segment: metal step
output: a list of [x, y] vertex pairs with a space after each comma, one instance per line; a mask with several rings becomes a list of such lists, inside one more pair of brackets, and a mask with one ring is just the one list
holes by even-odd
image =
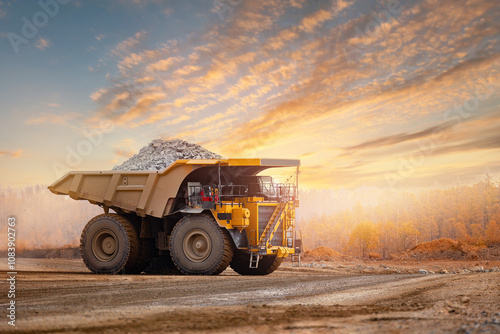
[[292, 267], [300, 267], [301, 263], [300, 257], [300, 253], [298, 254], [292, 254], [291, 257], [292, 263]]
[[260, 255], [257, 253], [251, 252], [250, 255], [250, 259], [249, 268], [258, 268], [259, 258], [260, 260]]

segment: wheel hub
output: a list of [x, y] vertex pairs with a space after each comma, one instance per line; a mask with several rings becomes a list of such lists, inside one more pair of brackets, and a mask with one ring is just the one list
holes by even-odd
[[116, 255], [118, 248], [118, 244], [117, 239], [115, 235], [110, 229], [104, 229], [95, 234], [92, 240], [92, 252], [95, 257], [99, 260], [105, 262], [111, 261]]
[[211, 240], [209, 236], [205, 231], [198, 229], [189, 232], [185, 237], [183, 243], [183, 249], [184, 253], [189, 260], [193, 262], [202, 262], [210, 255], [212, 248]]
[[112, 237], [108, 237], [106, 238], [105, 238], [102, 245], [103, 247], [103, 251], [107, 254], [113, 254], [113, 251], [114, 253], [116, 247], [116, 243], [114, 239]]

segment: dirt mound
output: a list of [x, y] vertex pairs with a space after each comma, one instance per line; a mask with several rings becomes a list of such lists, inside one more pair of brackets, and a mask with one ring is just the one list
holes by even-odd
[[302, 259], [306, 260], [307, 261], [333, 261], [341, 259], [344, 259], [346, 256], [335, 250], [331, 248], [323, 246], [321, 246], [314, 249], [305, 251], [302, 255]]
[[136, 154], [120, 165], [114, 167], [113, 170], [160, 170], [166, 168], [178, 159], [210, 159], [212, 158], [219, 159], [223, 158], [219, 155], [207, 150], [201, 146], [196, 144], [190, 143], [180, 139], [169, 140], [155, 139], [149, 145], [145, 146]]
[[439, 239], [420, 244], [411, 249], [394, 256], [395, 259], [414, 260], [448, 259], [453, 260], [472, 260], [487, 259], [488, 256], [486, 246], [476, 246], [460, 241], [444, 238], [446, 239]]

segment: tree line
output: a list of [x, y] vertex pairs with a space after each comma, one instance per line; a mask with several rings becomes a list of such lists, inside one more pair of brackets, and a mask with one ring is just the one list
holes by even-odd
[[500, 242], [500, 185], [489, 177], [472, 185], [458, 185], [445, 189], [432, 189], [415, 192], [403, 191], [381, 191], [377, 193], [377, 205], [364, 206], [358, 201], [348, 209], [339, 210], [333, 213], [301, 218], [297, 227], [302, 230], [305, 247], [311, 248], [327, 246], [341, 252], [348, 253], [361, 257], [367, 257], [370, 253], [386, 258], [393, 254], [409, 249], [420, 243], [442, 238], [450, 238], [480, 245], [489, 242]]

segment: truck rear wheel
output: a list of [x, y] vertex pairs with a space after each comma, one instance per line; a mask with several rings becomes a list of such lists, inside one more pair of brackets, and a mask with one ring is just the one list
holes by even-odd
[[227, 232], [223, 231], [219, 225], [211, 218], [205, 215], [189, 215], [178, 221], [172, 232], [170, 240], [170, 252], [173, 262], [180, 271], [185, 274], [212, 275], [216, 275], [225, 270], [231, 261], [233, 254], [232, 245]]
[[257, 268], [249, 268], [250, 260], [250, 254], [242, 252], [237, 252], [234, 256], [232, 261], [230, 265], [233, 270], [238, 273], [242, 275], [267, 275], [273, 272], [282, 264], [283, 258], [272, 255], [265, 255], [260, 258]]
[[134, 225], [124, 217], [116, 214], [102, 214], [91, 219], [87, 224], [82, 233], [80, 243], [80, 248], [83, 260], [85, 264], [92, 272], [100, 274], [115, 274], [123, 271], [126, 273], [140, 273], [143, 268], [147, 263], [141, 258], [142, 245], [137, 231]]

